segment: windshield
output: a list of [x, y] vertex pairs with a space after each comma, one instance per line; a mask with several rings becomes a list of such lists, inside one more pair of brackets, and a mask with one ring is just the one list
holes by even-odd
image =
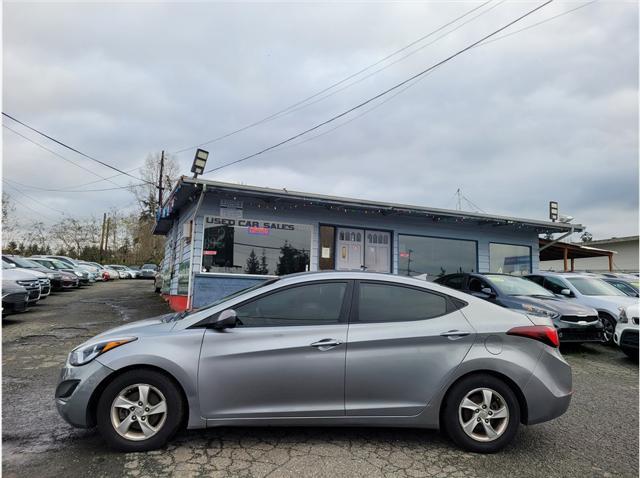
[[553, 294], [539, 285], [527, 279], [513, 276], [503, 275], [486, 275], [485, 277], [502, 293], [506, 295], [539, 296], [546, 296], [553, 297]]
[[154, 272], [157, 268], [158, 267], [154, 264], [144, 264], [142, 267], [142, 269], [147, 269], [154, 270]]
[[27, 260], [23, 258], [14, 256], [10, 258], [10, 261], [14, 262], [17, 266], [17, 267], [26, 268], [31, 268], [42, 267], [38, 264], [34, 264], [30, 261]]
[[566, 278], [581, 294], [591, 296], [624, 296], [624, 293], [613, 286], [599, 279], [579, 277]]
[[224, 302], [232, 299], [241, 295], [258, 289], [274, 283], [280, 279], [277, 278], [273, 278], [244, 289], [242, 289], [226, 296], [220, 298], [213, 302], [201, 307], [188, 310], [175, 315], [172, 320], [179, 320], [193, 313], [216, 306]]

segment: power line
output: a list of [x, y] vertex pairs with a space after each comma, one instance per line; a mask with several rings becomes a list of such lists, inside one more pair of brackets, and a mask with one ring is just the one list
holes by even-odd
[[96, 189], [78, 190], [66, 189], [46, 188], [30, 185], [25, 184], [5, 177], [4, 179], [6, 179], [24, 188], [31, 189], [48, 192], [75, 193], [97, 192], [106, 191], [112, 191], [117, 190], [128, 189], [145, 185], [147, 183], [139, 183], [126, 186], [120, 186], [112, 188], [102, 188]]
[[[297, 111], [297, 107], [350, 80], [410, 48], [444, 29], [485, 6], [494, 0], [489, 0], [473, 8], [438, 28], [428, 33], [373, 63], [317, 92], [282, 109], [261, 119], [230, 132], [224, 134], [201, 143], [174, 151], [170, 154], [178, 154], [191, 149], [213, 143], [247, 130], [275, 119], [293, 111]], [[390, 66], [418, 51], [413, 52], [388, 66]], [[332, 95], [327, 95], [316, 101], [320, 101], [325, 98]], [[346, 86], [348, 87], [359, 82], [359, 81]], [[373, 73], [375, 74], [383, 69], [381, 69]], [[427, 46], [435, 42], [431, 42]]]
[[[397, 96], [426, 78], [429, 74], [433, 73], [434, 69], [426, 75], [405, 86], [395, 93], [377, 104], [367, 109], [361, 113], [323, 132], [283, 148], [277, 149], [280, 151], [296, 147], [326, 135], [336, 130], [377, 109], [393, 99]], [[582, 5], [576, 8], [571, 9], [526, 27], [498, 37], [487, 42], [479, 44], [475, 48], [481, 47], [493, 42], [504, 39], [513, 35], [548, 22], [573, 12], [597, 2], [599, 0], [593, 0], [590, 2]]]
[[2, 112], [2, 115], [22, 125], [48, 139], [86, 158], [98, 163], [102, 165], [139, 181], [142, 181], [151, 184], [155, 186], [155, 183], [146, 180], [132, 175], [122, 170], [103, 161], [99, 160], [68, 145], [27, 124], [4, 112]]
[[[61, 159], [74, 165], [79, 168], [84, 170], [95, 176], [99, 177], [102, 180], [108, 180], [108, 179], [81, 165], [69, 159], [39, 143], [26, 136], [6, 125], [2, 124], [3, 127], [17, 135], [36, 146], [48, 152]], [[118, 185], [118, 184], [112, 181], [108, 181], [113, 184]]]
[[11, 181], [6, 178], [2, 178], [2, 181], [8, 186], [20, 194], [40, 205], [57, 213], [65, 216], [65, 212], [58, 209], [52, 207], [40, 201], [25, 193], [12, 184]]
[[322, 122], [302, 132], [288, 138], [276, 144], [244, 157], [205, 171], [205, 174], [219, 170], [224, 168], [250, 159], [281, 146], [322, 127], [380, 98], [425, 75], [436, 68], [446, 63], [490, 38], [553, 2], [553, 0], [548, 0], [538, 6], [503, 26], [444, 59], [401, 82], [362, 102], [357, 105]]

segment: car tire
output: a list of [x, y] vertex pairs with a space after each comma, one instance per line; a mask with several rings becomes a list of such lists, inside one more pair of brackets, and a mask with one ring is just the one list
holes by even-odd
[[[105, 389], [98, 400], [96, 422], [99, 431], [110, 448], [126, 452], [139, 452], [152, 450], [164, 446], [181, 427], [185, 409], [182, 395], [173, 380], [159, 372], [146, 369], [133, 369], [115, 378]], [[121, 399], [125, 399], [135, 407], [134, 411], [122, 406]], [[164, 414], [154, 412], [163, 401], [166, 405]], [[120, 429], [128, 435], [126, 436], [116, 430], [116, 424], [125, 425]], [[140, 395], [141, 386], [146, 392], [146, 399]], [[144, 410], [151, 411], [149, 416]], [[115, 406], [117, 398], [120, 404]], [[146, 434], [151, 435], [145, 439]]]
[[[494, 453], [499, 451], [509, 444], [516, 435], [520, 422], [520, 407], [516, 396], [512, 389], [502, 380], [492, 375], [486, 374], [474, 374], [459, 381], [449, 390], [441, 418], [441, 425], [446, 435], [457, 445], [467, 451], [478, 453]], [[488, 407], [484, 409], [485, 401], [485, 391], [491, 391], [491, 396]], [[475, 409], [469, 408], [470, 403], [467, 399], [479, 406]], [[466, 432], [462, 424], [470, 424]], [[491, 430], [496, 433], [495, 437], [489, 435]], [[489, 428], [485, 427], [484, 422], [489, 423]], [[496, 418], [491, 415], [498, 415], [502, 415]], [[506, 408], [506, 415], [502, 408]]]
[[609, 315], [604, 313], [599, 313], [599, 317], [602, 322], [604, 328], [603, 333], [603, 344], [608, 345], [614, 345], [614, 336], [616, 325], [617, 325], [615, 319]]

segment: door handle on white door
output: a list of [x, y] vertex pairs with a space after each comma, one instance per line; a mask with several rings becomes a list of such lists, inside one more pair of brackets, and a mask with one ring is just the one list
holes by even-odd
[[449, 338], [451, 340], [456, 340], [466, 336], [470, 335], [470, 332], [466, 331], [454, 330], [448, 330], [450, 331], [442, 332], [440, 336]]
[[329, 338], [327, 338], [310, 344], [311, 347], [314, 347], [321, 351], [329, 350], [330, 349], [334, 347], [342, 344], [342, 342], [338, 340]]

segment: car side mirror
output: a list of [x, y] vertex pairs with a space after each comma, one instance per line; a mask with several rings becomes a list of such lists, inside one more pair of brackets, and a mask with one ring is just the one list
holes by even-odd
[[561, 290], [560, 289], [560, 294], [567, 297], [571, 296], [571, 292], [570, 289], [566, 288]]
[[496, 295], [492, 289], [488, 287], [485, 287], [481, 289], [481, 291], [482, 293], [487, 295], [493, 298], [497, 296]]
[[212, 323], [212, 328], [219, 330], [230, 328], [235, 328], [238, 321], [237, 315], [235, 310], [231, 309], [226, 309], [219, 314], [216, 320]]

